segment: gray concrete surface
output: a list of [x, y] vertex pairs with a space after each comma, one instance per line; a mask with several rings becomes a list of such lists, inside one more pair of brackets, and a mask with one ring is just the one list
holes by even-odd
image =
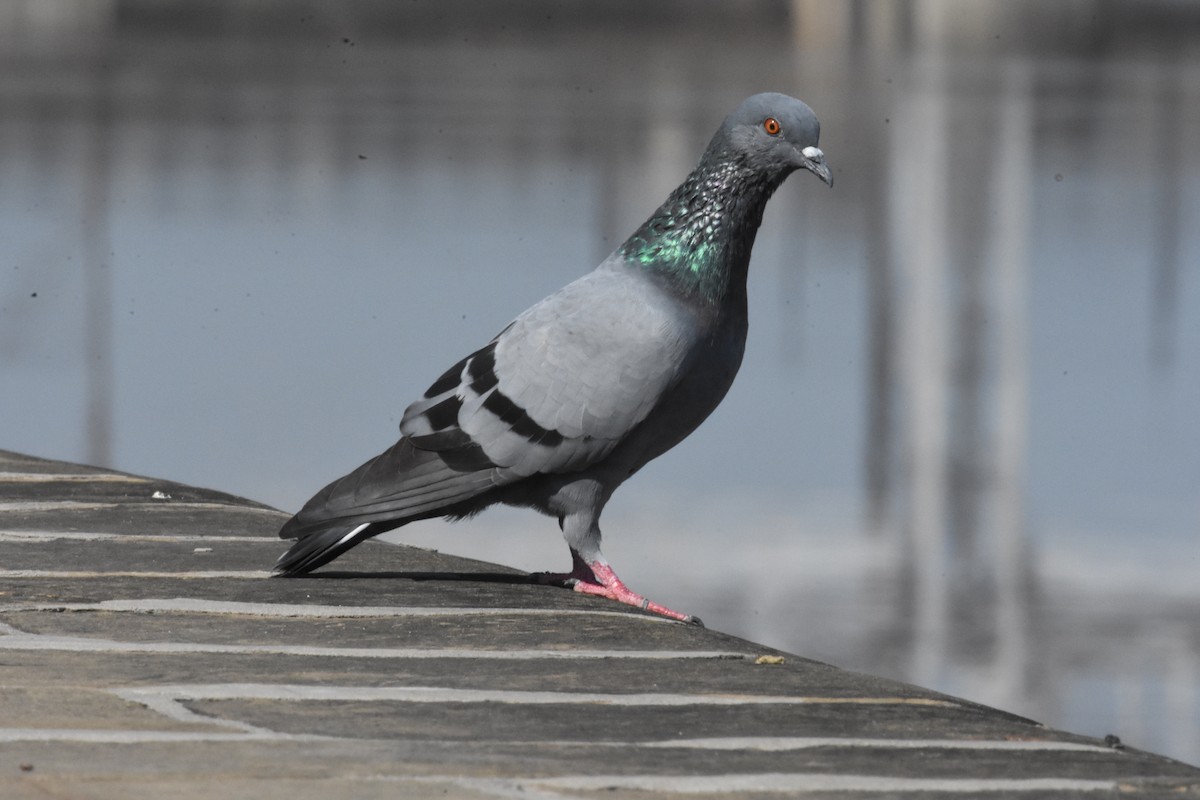
[[1200, 797], [1200, 768], [1045, 727], [1019, 717], [919, 688], [845, 671], [710, 630], [669, 622], [605, 601], [535, 584], [513, 569], [412, 548], [368, 542], [310, 579], [267, 580], [267, 570], [283, 548], [275, 533], [287, 515], [259, 504], [212, 491], [0, 451], [0, 798], [43, 798], [387, 798], [976, 797]]

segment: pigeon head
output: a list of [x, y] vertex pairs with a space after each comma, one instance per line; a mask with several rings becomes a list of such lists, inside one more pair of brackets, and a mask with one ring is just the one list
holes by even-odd
[[754, 240], [767, 201], [789, 174], [803, 168], [832, 186], [832, 175], [818, 146], [819, 124], [811, 109], [800, 101], [779, 93], [764, 93], [747, 98], [720, 126], [698, 164], [647, 221], [616, 251], [619, 258], [665, 279], [676, 292], [713, 308], [720, 306], [732, 287], [744, 293], [745, 276]]
[[779, 93], [763, 93], [749, 97], [724, 122], [709, 145], [708, 154], [717, 158], [740, 158], [751, 168], [781, 179], [797, 169], [808, 169], [830, 187], [834, 180], [818, 145], [820, 125], [811, 108], [801, 101]]

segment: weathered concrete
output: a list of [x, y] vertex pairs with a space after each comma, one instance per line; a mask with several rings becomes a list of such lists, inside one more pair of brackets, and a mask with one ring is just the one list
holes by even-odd
[[249, 501], [192, 487], [0, 452], [0, 798], [124, 798], [532, 797], [846, 797], [1200, 797], [1200, 770], [1168, 759], [1049, 729], [1012, 715], [907, 685], [848, 672], [719, 633], [662, 620], [616, 604], [533, 583], [517, 570], [417, 549], [368, 542], [338, 561], [334, 570], [306, 579], [268, 580], [266, 571], [284, 547], [274, 534], [287, 515]]

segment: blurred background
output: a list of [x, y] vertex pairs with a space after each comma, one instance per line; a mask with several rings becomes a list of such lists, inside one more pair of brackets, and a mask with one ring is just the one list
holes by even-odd
[[[214, 0], [4, 0], [0, 15], [0, 447], [214, 487], [293, 510], [323, 485], [392, 443], [402, 410], [448, 365], [487, 340], [525, 307], [592, 267], [626, 237], [688, 172], [722, 118], [749, 94], [770, 89], [800, 96], [818, 112], [835, 188], [798, 173], [769, 204], [750, 272], [751, 336], [742, 373], [724, 404], [698, 432], [619, 491], [605, 514], [606, 554], [632, 587], [726, 631], [845, 667], [917, 682], [1068, 728], [1200, 762], [1200, 23], [1200, 4], [1178, 0], [1024, 0], [557, 2]], [[568, 568], [568, 553], [552, 520], [501, 508], [464, 524], [422, 523], [397, 531], [396, 540], [537, 570]]]

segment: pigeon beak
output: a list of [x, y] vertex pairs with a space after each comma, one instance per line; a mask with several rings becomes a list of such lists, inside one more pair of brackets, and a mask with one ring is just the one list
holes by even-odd
[[830, 169], [826, 163], [823, 151], [814, 146], [807, 146], [799, 153], [799, 166], [812, 172], [826, 184], [832, 188], [833, 178]]

